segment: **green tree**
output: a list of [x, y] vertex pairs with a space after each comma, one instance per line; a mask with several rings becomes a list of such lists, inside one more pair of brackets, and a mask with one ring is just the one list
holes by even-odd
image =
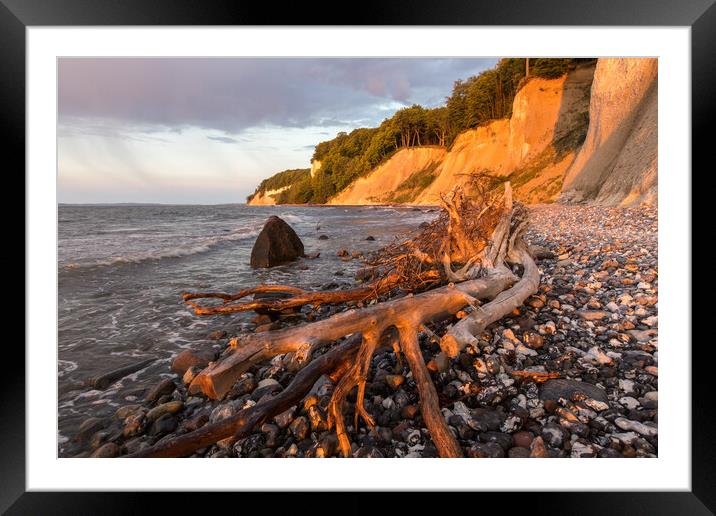
[[308, 169], [297, 169], [282, 172], [262, 182], [256, 192], [293, 185], [278, 196], [279, 202], [302, 203], [323, 203], [352, 182], [392, 156], [398, 149], [430, 144], [450, 146], [461, 131], [486, 124], [493, 120], [511, 116], [514, 97], [527, 80], [527, 76], [549, 78], [560, 77], [581, 60], [565, 59], [545, 59], [506, 58], [500, 60], [495, 67], [467, 79], [454, 81], [452, 94], [446, 98], [445, 106], [432, 109], [427, 109], [417, 104], [400, 109], [390, 118], [386, 119], [376, 128], [358, 128], [349, 133], [339, 132], [335, 138], [316, 144], [312, 159], [321, 161], [322, 167], [312, 179]]

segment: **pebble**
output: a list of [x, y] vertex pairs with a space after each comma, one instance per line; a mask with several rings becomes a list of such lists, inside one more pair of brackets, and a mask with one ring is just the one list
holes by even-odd
[[543, 437], [537, 436], [531, 441], [530, 446], [530, 458], [549, 458], [550, 456], [542, 438]]
[[87, 441], [93, 434], [102, 429], [107, 425], [105, 420], [93, 417], [90, 417], [82, 422], [75, 437], [75, 440], [82, 443]]
[[391, 410], [395, 408], [396, 404], [392, 398], [386, 398], [382, 400], [381, 404], [383, 408], [387, 410]]
[[569, 431], [558, 424], [552, 423], [546, 423], [541, 430], [541, 436], [550, 447], [557, 448], [562, 448], [564, 444], [568, 439], [570, 435]]
[[140, 411], [129, 415], [124, 421], [122, 434], [126, 438], [141, 435], [146, 430], [148, 423], [145, 416], [146, 412]]
[[371, 446], [366, 446], [360, 448], [353, 453], [353, 457], [358, 458], [384, 458], [383, 454], [378, 448]]
[[305, 439], [308, 434], [309, 430], [309, 425], [307, 420], [305, 416], [301, 416], [292, 421], [290, 425], [289, 424], [289, 429], [296, 439], [301, 440]]
[[158, 400], [161, 396], [171, 394], [175, 390], [176, 386], [172, 379], [167, 378], [163, 380], [153, 388], [149, 391], [145, 398], [145, 402], [151, 403]]
[[611, 301], [604, 307], [609, 311], [615, 313], [619, 312], [619, 305], [612, 301]]
[[619, 441], [626, 445], [631, 445], [638, 439], [639, 435], [634, 432], [629, 432], [621, 433], [615, 432], [610, 435], [615, 438]]
[[319, 405], [316, 404], [311, 406], [308, 410], [308, 416], [310, 421], [311, 427], [314, 431], [320, 432], [324, 431], [328, 429], [327, 416], [325, 412]]
[[192, 366], [187, 369], [182, 377], [182, 383], [189, 386], [196, 377], [203, 369], [197, 366], [196, 366]]
[[637, 421], [633, 421], [622, 417], [619, 417], [614, 420], [614, 424], [623, 430], [637, 432], [637, 433], [648, 437], [652, 437], [657, 436], [658, 432], [657, 428], [649, 426]]
[[296, 411], [296, 407], [294, 406], [274, 417], [274, 422], [282, 429], [287, 427], [293, 421], [294, 415]]
[[[184, 374], [186, 370], [193, 366], [199, 367], [201, 369], [205, 368], [209, 363], [215, 359], [215, 354], [213, 350], [194, 350], [188, 349], [179, 353], [172, 361], [171, 370], [176, 373], [182, 375]], [[225, 337], [226, 332], [213, 332], [216, 333], [223, 333]]]
[[544, 342], [544, 337], [538, 333], [532, 332], [528, 332], [523, 335], [523, 338], [525, 345], [534, 350], [538, 350], [543, 348]]
[[505, 433], [490, 431], [479, 434], [479, 437], [482, 442], [491, 442], [496, 443], [501, 446], [505, 450], [509, 450], [512, 446], [512, 435]]
[[605, 448], [600, 449], [597, 455], [598, 458], [623, 458], [624, 456], [616, 450], [609, 448], [605, 447]]
[[450, 365], [450, 360], [445, 353], [439, 352], [434, 358], [429, 361], [427, 365], [428, 369], [432, 372], [437, 372], [441, 373], [445, 372], [449, 369]]
[[508, 450], [508, 454], [507, 454], [509, 458], [529, 458], [531, 453], [530, 449], [523, 447], [516, 446]]
[[120, 447], [114, 443], [110, 442], [103, 445], [90, 455], [93, 458], [111, 458], [118, 457], [120, 453]]
[[607, 355], [597, 346], [594, 346], [584, 355], [584, 359], [588, 360], [595, 364], [605, 365], [609, 365], [613, 363], [613, 359]]
[[401, 416], [406, 419], [411, 419], [415, 418], [419, 411], [418, 407], [415, 405], [407, 405], [401, 409]]
[[514, 445], [518, 447], [529, 448], [534, 438], [533, 433], [526, 431], [518, 431], [513, 434], [513, 441]]
[[389, 374], [385, 376], [385, 380], [389, 387], [396, 391], [404, 382], [406, 378], [402, 375], [397, 375]]
[[282, 388], [281, 387], [280, 383], [276, 380], [272, 378], [267, 378], [258, 382], [257, 388], [274, 387], [280, 390]]
[[146, 415], [146, 417], [149, 422], [153, 422], [161, 417], [166, 414], [174, 414], [181, 411], [184, 407], [184, 403], [181, 401], [172, 401], [157, 406], [150, 410]]
[[584, 382], [567, 379], [551, 379], [544, 383], [540, 389], [540, 399], [545, 400], [557, 400], [564, 398], [569, 400], [578, 393], [582, 393], [589, 397], [599, 401], [608, 402], [608, 397], [606, 391], [600, 387]]
[[315, 448], [314, 455], [317, 458], [323, 458], [332, 457], [336, 453], [337, 449], [338, 442], [336, 437], [331, 433], [329, 433], [320, 439]]
[[235, 415], [238, 411], [242, 409], [243, 404], [238, 400], [231, 400], [218, 405], [214, 408], [211, 413], [209, 419], [210, 423], [215, 423]]
[[594, 446], [590, 443], [585, 442], [578, 440], [573, 443], [572, 442], [571, 455], [572, 458], [588, 458], [596, 456], [596, 450]]
[[516, 347], [516, 352], [522, 355], [527, 356], [537, 356], [538, 354], [537, 352], [521, 343]]
[[256, 389], [257, 383], [253, 376], [244, 376], [237, 381], [232, 387], [227, 397], [231, 398], [231, 399], [239, 397], [252, 392]]
[[638, 400], [630, 396], [620, 397], [619, 402], [620, 404], [631, 410], [638, 408], [640, 404]]
[[138, 411], [141, 407], [141, 405], [126, 405], [119, 408], [117, 410], [115, 413], [115, 417], [118, 419], [124, 419], [130, 415]]
[[608, 313], [604, 311], [596, 310], [584, 310], [577, 313], [583, 319], [587, 321], [600, 321], [605, 318], [608, 317]]
[[477, 458], [500, 458], [505, 457], [505, 451], [500, 445], [494, 442], [489, 442], [485, 443], [478, 443], [474, 445], [468, 450], [467, 455], [468, 457]]
[[167, 413], [158, 418], [152, 425], [149, 431], [150, 435], [161, 435], [172, 432], [177, 428], [178, 424], [177, 418], [172, 415]]

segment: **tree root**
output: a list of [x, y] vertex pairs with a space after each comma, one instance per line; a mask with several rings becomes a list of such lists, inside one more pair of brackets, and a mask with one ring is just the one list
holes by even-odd
[[315, 349], [328, 345], [347, 335], [375, 331], [381, 334], [391, 326], [398, 326], [401, 317], [409, 317], [422, 324], [446, 319], [477, 299], [484, 299], [496, 296], [515, 281], [514, 275], [505, 269], [486, 277], [452, 286], [448, 286], [378, 304], [362, 309], [352, 309], [319, 321], [285, 329], [249, 335], [238, 339], [235, 351], [209, 366], [196, 376], [189, 388], [190, 393], [195, 394], [201, 392], [211, 398], [220, 399], [228, 392], [237, 379], [253, 365], [281, 354], [296, 352], [300, 362], [307, 363]]
[[[208, 315], [236, 313], [250, 311], [269, 310], [279, 312], [285, 310], [299, 308], [306, 305], [311, 305], [315, 308], [324, 304], [339, 304], [349, 302], [363, 302], [389, 292], [398, 287], [402, 279], [400, 275], [394, 274], [361, 287], [340, 291], [309, 291], [289, 286], [279, 285], [264, 285], [244, 290], [232, 295], [220, 293], [184, 293], [183, 298], [185, 303], [193, 307], [196, 315]], [[252, 294], [274, 292], [289, 293], [294, 295], [286, 299], [251, 301], [236, 303], [232, 302]], [[418, 276], [417, 281], [423, 285], [434, 284], [440, 280], [439, 272], [429, 269]], [[219, 298], [224, 300], [224, 304], [215, 306], [206, 306], [200, 305], [192, 300], [205, 298]]]
[[[478, 338], [487, 326], [510, 313], [539, 287], [539, 271], [522, 240], [527, 220], [525, 208], [512, 202], [511, 188], [508, 182], [501, 197], [484, 195], [477, 204], [457, 190], [442, 198], [444, 213], [411, 239], [385, 248], [370, 264], [380, 279], [364, 286], [345, 291], [313, 292], [286, 286], [258, 286], [235, 294], [207, 293], [185, 294], [184, 299], [199, 315], [232, 313], [250, 310], [284, 310], [303, 306], [355, 302], [359, 307], [363, 301], [399, 290], [410, 292], [406, 296], [343, 312], [319, 321], [288, 328], [235, 338], [227, 355], [198, 374], [189, 387], [190, 394], [202, 393], [211, 398], [222, 398], [242, 374], [254, 365], [281, 354], [292, 353], [292, 363], [298, 368], [308, 363], [285, 391], [252, 412], [242, 411], [242, 416], [205, 431], [198, 440], [205, 443], [230, 429], [243, 431], [265, 420], [276, 406], [288, 408], [303, 396], [304, 379], [296, 384], [298, 378], [316, 371], [315, 362], [330, 356], [339, 364], [338, 353], [350, 354], [339, 346], [311, 362], [313, 351], [347, 336], [360, 340], [357, 351], [351, 351], [349, 359], [340, 361], [342, 374], [328, 407], [329, 427], [335, 427], [340, 451], [346, 457], [351, 455], [349, 431], [344, 419], [343, 408], [350, 393], [357, 388], [353, 427], [355, 431], [361, 418], [373, 429], [376, 424], [363, 403], [373, 355], [390, 334], [397, 332], [397, 340], [393, 344], [397, 357], [404, 355], [419, 393], [421, 414], [441, 457], [461, 457], [462, 453], [459, 443], [448, 427], [441, 412], [437, 393], [420, 350], [418, 332], [426, 329], [426, 324], [446, 320], [468, 305], [474, 310], [457, 321], [439, 341], [442, 352], [453, 358], [468, 344], [477, 344]], [[286, 299], [236, 302], [248, 295], [271, 291], [290, 294]], [[192, 300], [203, 298], [223, 299], [223, 305], [201, 307]], [[525, 270], [519, 282], [506, 263], [520, 263]], [[492, 300], [480, 307], [478, 299]], [[436, 335], [426, 331], [432, 339], [437, 340]], [[421, 292], [425, 287], [438, 287]]]

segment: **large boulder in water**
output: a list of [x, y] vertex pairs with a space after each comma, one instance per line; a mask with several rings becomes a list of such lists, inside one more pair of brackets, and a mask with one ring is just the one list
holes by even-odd
[[304, 256], [304, 247], [302, 242], [291, 226], [277, 216], [271, 216], [266, 222], [254, 245], [252, 250], [250, 263], [252, 268], [271, 267], [293, 261], [300, 257]]

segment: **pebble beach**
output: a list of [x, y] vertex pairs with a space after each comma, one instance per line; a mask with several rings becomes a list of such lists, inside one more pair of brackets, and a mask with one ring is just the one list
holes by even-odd
[[[625, 458], [658, 456], [658, 284], [657, 211], [655, 207], [613, 208], [551, 204], [530, 206], [530, 225], [527, 235], [541, 273], [540, 290], [515, 312], [487, 328], [476, 345], [467, 347], [454, 359], [447, 359], [428, 333], [420, 335], [423, 354], [438, 392], [443, 415], [469, 458]], [[244, 332], [270, 331], [306, 321], [307, 310], [275, 318], [255, 314], [234, 328], [224, 322], [213, 327], [209, 318], [200, 345], [183, 347], [161, 364], [161, 376], [134, 391], [134, 397], [99, 415], [87, 414], [64, 446], [61, 455], [79, 457], [114, 457], [127, 455], [233, 415], [266, 400], [287, 387], [293, 377], [280, 356], [245, 373], [224, 399], [218, 401], [187, 393], [187, 385], [204, 366], [227, 352], [229, 339]], [[365, 406], [377, 423], [374, 431], [362, 424], [355, 430], [352, 415], [346, 418], [353, 457], [417, 458], [438, 456], [420, 414], [418, 393], [408, 368], [400, 362], [391, 348], [376, 352], [366, 388]], [[335, 385], [323, 376], [304, 400], [239, 440], [231, 437], [195, 452], [194, 457], [337, 457], [336, 433], [328, 429], [326, 409]], [[356, 284], [352, 273], [360, 263], [361, 253], [349, 248], [337, 264], [346, 264], [345, 271], [333, 264], [319, 289], [347, 288]], [[336, 239], [327, 240], [325, 251], [334, 257], [343, 250]], [[455, 318], [429, 328], [440, 337]], [[328, 317], [344, 307], [324, 307], [316, 317]], [[320, 267], [322, 262], [305, 260], [304, 267]]]

